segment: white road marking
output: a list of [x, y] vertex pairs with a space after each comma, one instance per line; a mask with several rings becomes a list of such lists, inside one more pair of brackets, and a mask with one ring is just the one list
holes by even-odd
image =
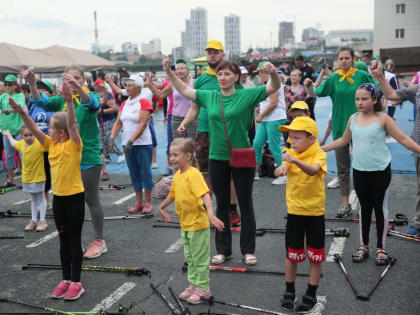
[[31, 201], [31, 199], [26, 199], [28, 200], [22, 200], [14, 203], [14, 205], [18, 205]]
[[28, 248], [34, 248], [58, 236], [58, 231], [55, 231], [43, 237], [37, 241], [30, 244], [25, 247]]
[[136, 284], [132, 282], [126, 282], [115, 291], [108, 297], [103, 300], [90, 311], [93, 312], [97, 312], [102, 310], [106, 310], [108, 309], [119, 300], [126, 294], [136, 286]]
[[324, 310], [327, 302], [327, 296], [317, 296], [317, 298], [318, 302], [314, 308], [314, 310], [309, 314], [314, 315], [321, 315], [323, 310]]
[[114, 202], [113, 204], [117, 205], [121, 204], [130, 199], [136, 196], [136, 194], [134, 193], [132, 193]]
[[333, 242], [331, 243], [329, 251], [327, 256], [326, 259], [327, 262], [334, 262], [334, 254], [338, 254], [341, 255], [343, 251], [346, 239], [346, 237], [334, 237]]
[[183, 243], [181, 238], [179, 239], [169, 247], [165, 250], [165, 253], [174, 253], [178, 251], [182, 246], [183, 248]]

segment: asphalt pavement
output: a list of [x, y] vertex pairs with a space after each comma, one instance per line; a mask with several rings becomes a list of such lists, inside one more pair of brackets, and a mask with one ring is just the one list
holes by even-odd
[[[54, 232], [55, 228], [52, 219], [48, 219], [49, 227], [45, 232], [22, 232], [28, 218], [0, 218], [0, 235], [24, 235], [24, 239], [0, 239], [0, 296], [15, 300], [65, 311], [88, 311], [101, 308], [100, 303], [110, 311], [117, 311], [119, 303], [127, 307], [136, 304], [129, 314], [142, 314], [140, 308], [147, 314], [172, 314], [150, 287], [153, 282], [167, 297], [169, 285], [179, 294], [187, 284], [186, 273], [182, 273], [183, 250], [180, 244], [180, 230], [151, 227], [155, 220], [160, 219], [157, 208], [161, 200], [153, 199], [154, 217], [146, 219], [104, 221], [104, 232], [109, 252], [95, 259], [83, 261], [85, 265], [109, 266], [129, 266], [144, 267], [151, 271], [151, 278], [144, 276], [128, 276], [122, 273], [111, 273], [83, 271], [82, 280], [86, 293], [77, 301], [70, 303], [52, 300], [48, 297], [61, 278], [60, 270], [21, 270], [22, 265], [30, 263], [59, 264], [59, 244], [57, 236], [41, 243], [37, 241]], [[420, 314], [420, 281], [419, 266], [420, 256], [420, 243], [390, 236], [387, 240], [387, 248], [392, 256], [398, 259], [368, 302], [357, 300], [338, 265], [331, 260], [324, 263], [323, 277], [318, 290], [318, 305], [313, 314]], [[280, 309], [280, 297], [285, 289], [284, 276], [217, 272], [211, 272], [211, 290], [216, 300], [235, 303], [286, 313]], [[357, 223], [347, 222], [326, 222], [326, 228], [348, 227], [352, 236], [342, 239], [326, 236], [326, 253], [332, 254], [341, 250], [344, 263], [359, 291], [364, 294], [369, 291], [385, 268], [374, 265], [374, 251], [371, 247], [371, 256], [364, 264], [351, 263], [351, 254], [357, 249], [359, 242], [359, 228]], [[270, 178], [264, 178], [254, 184], [254, 202], [257, 227], [285, 228], [285, 186], [272, 186]], [[249, 269], [283, 271], [285, 257], [284, 234], [267, 234], [257, 238], [257, 249], [258, 265]], [[403, 213], [411, 219], [414, 213], [416, 185], [415, 176], [394, 176], [392, 180], [389, 202], [391, 217], [398, 213]], [[131, 187], [120, 190], [109, 190], [99, 191], [106, 216], [126, 215], [135, 198], [120, 201], [134, 192]], [[30, 212], [29, 196], [19, 189], [0, 196], [0, 211], [8, 210]], [[233, 258], [225, 264], [229, 266], [245, 267], [239, 248], [239, 232], [233, 232]], [[339, 189], [327, 190], [327, 217], [334, 217], [339, 203]], [[256, 312], [214, 304], [210, 309], [216, 313], [256, 314]], [[92, 222], [86, 221], [83, 230], [83, 244], [86, 249], [93, 236]], [[31, 309], [0, 302], [0, 312], [23, 312]], [[111, 180], [100, 184], [126, 184], [130, 182], [128, 175], [111, 175]], [[301, 297], [306, 291], [307, 277], [298, 277], [296, 284], [297, 295]], [[193, 315], [207, 311], [208, 307], [203, 305], [190, 306]], [[308, 273], [308, 262], [299, 265], [298, 272]], [[376, 238], [374, 225], [371, 229], [372, 245]], [[216, 254], [212, 237], [212, 254]], [[171, 206], [170, 214], [177, 219]], [[333, 177], [327, 175], [326, 182]], [[402, 231], [407, 227], [397, 227]], [[90, 216], [87, 208], [86, 217]]]

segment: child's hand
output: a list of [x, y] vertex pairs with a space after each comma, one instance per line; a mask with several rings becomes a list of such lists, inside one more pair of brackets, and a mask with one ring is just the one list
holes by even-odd
[[10, 131], [8, 130], [3, 130], [3, 135], [7, 136], [11, 136]]
[[[61, 92], [62, 96], [67, 102], [71, 102], [72, 100], [72, 94], [71, 90], [70, 85], [67, 80], [64, 80], [63, 83]], [[63, 77], [64, 79], [64, 76]]]
[[283, 154], [282, 159], [282, 160], [287, 162], [290, 163], [295, 163], [297, 159], [289, 153], [287, 152]]
[[287, 165], [283, 164], [281, 166], [275, 169], [274, 174], [276, 177], [285, 176], [287, 175]]
[[162, 218], [166, 223], [172, 222], [172, 219], [171, 218], [166, 211], [165, 208], [161, 207], [159, 207], [159, 211]]
[[23, 108], [14, 101], [15, 100], [9, 97], [9, 103], [13, 110], [13, 112], [17, 112], [19, 113], [23, 112]]
[[223, 231], [224, 227], [224, 223], [222, 221], [212, 214], [213, 215], [209, 215], [209, 220], [212, 226], [213, 226], [219, 231]]

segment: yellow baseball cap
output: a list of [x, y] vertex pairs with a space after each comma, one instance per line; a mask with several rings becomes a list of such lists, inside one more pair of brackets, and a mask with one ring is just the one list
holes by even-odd
[[296, 131], [305, 131], [316, 137], [318, 137], [318, 129], [317, 125], [315, 121], [309, 117], [305, 116], [301, 116], [294, 119], [290, 125], [285, 125], [279, 126], [279, 130], [283, 132]]
[[210, 49], [220, 50], [224, 50], [224, 47], [221, 42], [220, 42], [216, 40], [210, 40], [208, 43], [206, 48], [205, 49], [205, 50]]
[[305, 110], [309, 111], [309, 108], [306, 102], [302, 101], [295, 101], [289, 109], [288, 112], [290, 112], [295, 109]]

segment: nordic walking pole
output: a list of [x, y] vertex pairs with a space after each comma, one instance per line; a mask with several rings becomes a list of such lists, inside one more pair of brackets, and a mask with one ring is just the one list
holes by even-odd
[[[29, 213], [17, 212], [13, 211], [9, 209], [9, 210], [4, 211], [0, 211], [0, 218], [5, 218], [22, 217], [30, 217], [33, 215]], [[52, 215], [46, 215], [46, 218], [54, 218], [54, 216]]]
[[[112, 216], [104, 217], [104, 220], [118, 220], [135, 219], [149, 218], [153, 217], [153, 216], [152, 212], [151, 214], [147, 214], [131, 215]], [[85, 221], [90, 221], [93, 219], [89, 218], [86, 218]]]
[[346, 278], [350, 285], [357, 299], [358, 297], [359, 299], [359, 294], [350, 276], [343, 263], [340, 255], [338, 254], [334, 254], [334, 261], [339, 264], [342, 270], [346, 277]]
[[0, 235], [0, 239], [22, 239], [25, 237], [23, 236], [14, 236]]
[[[144, 275], [151, 277], [151, 272], [145, 268], [133, 267], [119, 267], [97, 266], [93, 266], [85, 265], [81, 267], [83, 271], [90, 271], [105, 272], [122, 273], [126, 273], [128, 276], [131, 275], [141, 276]], [[62, 269], [61, 265], [36, 264], [27, 264], [22, 266], [22, 270], [35, 269], [60, 270]]]
[[418, 237], [404, 233], [392, 230], [389, 230], [387, 235], [394, 236], [402, 238], [409, 240], [411, 240], [415, 241], [420, 242], [420, 237]]
[[378, 280], [375, 284], [371, 290], [368, 294], [369, 295], [363, 295], [361, 294], [357, 296], [358, 299], [364, 301], [368, 301], [378, 286], [389, 270], [395, 263], [398, 260], [395, 258], [390, 258], [388, 264]]
[[191, 312], [189, 308], [185, 308], [184, 306], [174, 292], [170, 286], [169, 285], [168, 289], [171, 294], [173, 298], [176, 302], [183, 315], [191, 315]]
[[248, 306], [239, 304], [226, 302], [214, 300], [214, 299], [212, 296], [209, 301], [209, 303], [215, 303], [223, 305], [235, 307], [239, 308], [253, 311], [263, 313], [275, 315], [285, 315], [282, 313], [263, 309], [255, 307]]
[[155, 287], [153, 283], [150, 283], [150, 285], [154, 293], [155, 293], [161, 298], [171, 311], [173, 315], [182, 315], [182, 314], [181, 310], [177, 309], [160, 291]]

